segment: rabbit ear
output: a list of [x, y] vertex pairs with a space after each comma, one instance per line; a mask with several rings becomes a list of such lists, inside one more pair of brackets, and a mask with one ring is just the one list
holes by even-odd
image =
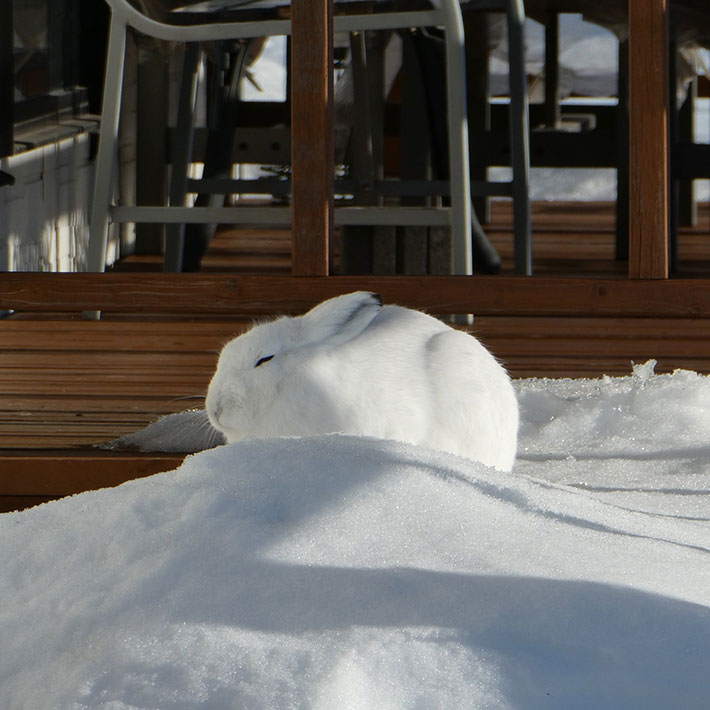
[[302, 316], [304, 329], [309, 342], [314, 343], [326, 342], [331, 345], [336, 345], [347, 341], [358, 335], [369, 325], [379, 312], [383, 302], [378, 294], [364, 292], [355, 292], [345, 295], [330, 299], [318, 305]]

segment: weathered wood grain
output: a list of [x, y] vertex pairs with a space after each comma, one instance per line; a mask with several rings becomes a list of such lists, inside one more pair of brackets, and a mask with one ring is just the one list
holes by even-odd
[[19, 495], [65, 496], [87, 490], [118, 485], [126, 481], [177, 468], [185, 456], [181, 454], [140, 454], [91, 451], [68, 452], [62, 450], [38, 452], [31, 450], [0, 451], [0, 486], [3, 495]]
[[313, 277], [183, 274], [45, 274], [9, 273], [0, 275], [0, 308], [24, 311], [76, 311], [96, 309], [107, 312], [259, 315], [303, 312], [324, 299], [355, 290], [367, 290], [379, 292], [385, 301], [424, 309], [436, 314], [471, 313], [483, 315], [571, 316], [710, 317], [710, 279], [641, 280], [549, 277], [457, 276], [351, 276]]
[[628, 0], [629, 48], [629, 106], [630, 182], [629, 205], [630, 214], [629, 233], [629, 277], [634, 278], [668, 278], [668, 246], [669, 224], [668, 200], [669, 188], [668, 157], [669, 136], [668, 31], [668, 0]]
[[329, 247], [333, 232], [334, 127], [333, 118], [333, 0], [323, 0], [316, 2], [296, 2], [291, 5], [292, 34], [291, 49], [292, 212], [293, 250], [292, 273], [296, 275], [328, 275]]

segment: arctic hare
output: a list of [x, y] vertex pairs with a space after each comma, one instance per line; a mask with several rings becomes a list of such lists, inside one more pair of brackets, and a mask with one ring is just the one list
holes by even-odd
[[383, 306], [379, 295], [359, 291], [325, 301], [300, 317], [285, 317], [255, 327], [224, 346], [207, 394], [206, 409], [211, 423], [231, 443], [247, 437], [263, 438], [338, 432], [394, 439], [451, 452], [506, 471], [512, 468], [517, 448], [518, 410], [516, 397], [507, 373], [473, 336], [456, 330], [425, 313], [393, 305]]

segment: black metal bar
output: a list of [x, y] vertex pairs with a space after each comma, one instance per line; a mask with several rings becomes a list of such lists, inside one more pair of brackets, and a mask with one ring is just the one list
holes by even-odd
[[12, 154], [13, 148], [14, 99], [13, 36], [13, 0], [0, 0], [0, 158]]
[[47, 2], [47, 64], [49, 91], [57, 90], [64, 87], [63, 77], [64, 73], [65, 47], [69, 42], [69, 38], [64, 36], [63, 26], [66, 9], [66, 2]]
[[616, 114], [615, 134], [616, 138], [615, 144], [617, 157], [616, 164], [617, 183], [616, 194], [615, 221], [616, 225], [615, 256], [616, 260], [628, 260], [629, 250], [629, 196], [630, 192], [629, 157], [629, 123], [628, 80], [629, 76], [628, 65], [628, 39], [619, 42], [618, 57], [618, 104]]
[[561, 116], [559, 102], [559, 13], [554, 10], [548, 10], [546, 14], [545, 33], [545, 67], [544, 72], [545, 100], [545, 125], [550, 128], [556, 128], [560, 125]]

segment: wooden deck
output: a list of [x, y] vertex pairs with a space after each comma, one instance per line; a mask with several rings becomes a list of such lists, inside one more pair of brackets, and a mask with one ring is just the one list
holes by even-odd
[[[95, 450], [91, 446], [139, 428], [161, 415], [200, 405], [222, 344], [246, 327], [250, 317], [227, 316], [216, 307], [198, 314], [150, 316], [108, 311], [100, 322], [83, 320], [79, 314], [62, 316], [20, 312], [0, 322], [0, 510], [10, 510], [68, 494], [174, 468], [183, 456], [120, 453]], [[583, 317], [564, 315], [564, 303], [541, 314], [517, 304], [511, 311], [488, 305], [474, 321], [473, 330], [517, 377], [542, 376], [593, 376], [628, 373], [632, 363], [657, 358], [660, 372], [682, 367], [710, 373], [710, 320], [707, 313], [696, 314], [692, 306], [678, 306], [682, 317], [672, 317], [674, 304], [665, 304], [661, 316], [640, 314], [631, 306], [623, 316], [610, 316], [601, 312]], [[627, 283], [625, 265], [614, 261], [613, 206], [593, 204], [535, 204], [533, 213], [536, 274], [539, 278], [593, 276]], [[287, 274], [290, 267], [290, 233], [223, 230], [215, 239], [203, 265], [206, 273]], [[680, 245], [681, 276], [693, 278], [710, 275], [710, 209], [703, 204], [697, 226], [683, 230]], [[488, 234], [503, 258], [503, 280], [512, 269], [512, 242], [509, 210], [505, 203], [496, 203]], [[120, 269], [141, 272], [159, 269], [157, 260], [143, 257], [125, 260]], [[424, 293], [421, 301], [436, 300], [436, 293]]]

